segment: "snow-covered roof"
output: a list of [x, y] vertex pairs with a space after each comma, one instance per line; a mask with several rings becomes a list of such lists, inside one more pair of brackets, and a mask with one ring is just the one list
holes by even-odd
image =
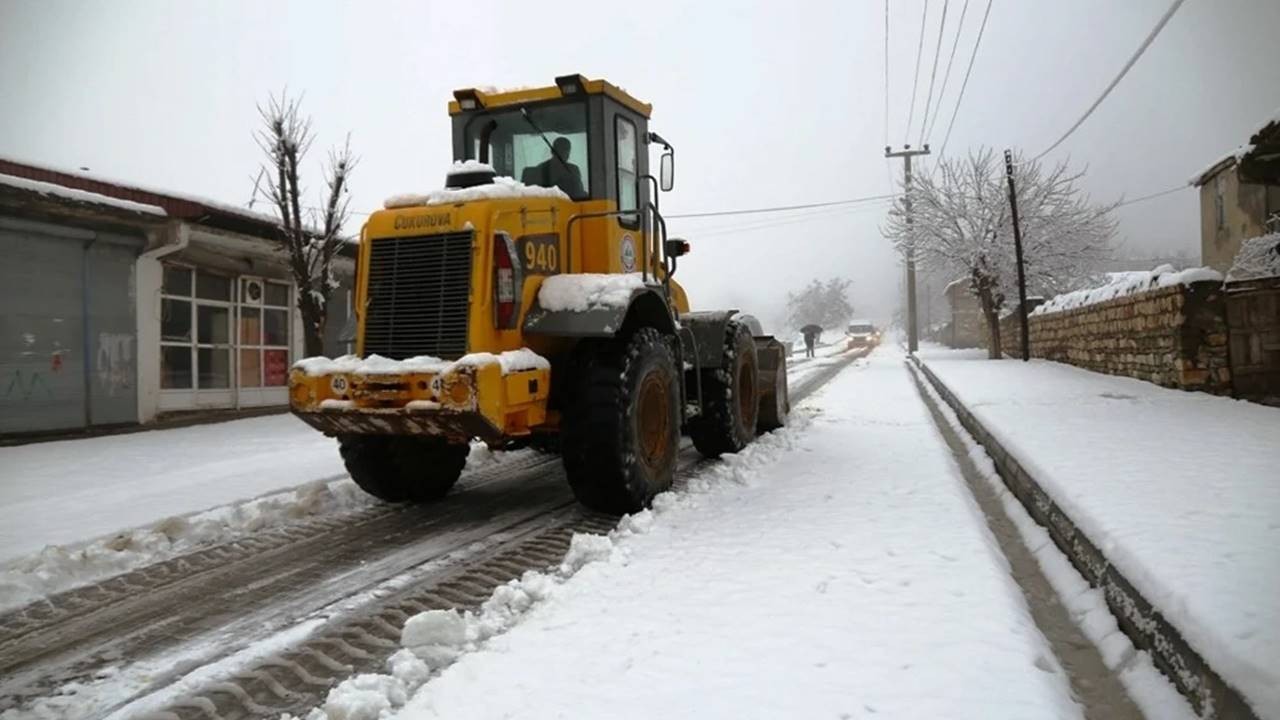
[[96, 193], [66, 187], [61, 185], [4, 174], [0, 174], [0, 185], [33, 192], [67, 201], [97, 205], [148, 215], [163, 217], [167, 216], [166, 211], [159, 206], [124, 200]]
[[1280, 277], [1280, 232], [1244, 239], [1227, 275], [1227, 280], [1251, 280], [1269, 277]]
[[196, 220], [215, 215], [246, 221], [265, 227], [276, 228], [280, 223], [273, 215], [256, 211], [204, 197], [151, 187], [131, 181], [113, 178], [102, 174], [32, 162], [16, 158], [0, 156], [0, 173], [74, 191], [78, 190], [91, 194], [137, 204], [162, 208], [167, 216]]
[[1103, 302], [1116, 298], [1135, 294], [1153, 289], [1204, 281], [1220, 282], [1224, 279], [1222, 273], [1207, 267], [1193, 268], [1177, 271], [1170, 265], [1162, 265], [1150, 271], [1137, 271], [1108, 273], [1109, 281], [1101, 286], [1079, 290], [1055, 296], [1032, 311], [1030, 315], [1040, 315], [1068, 310]]
[[1219, 172], [1238, 163], [1248, 155], [1256, 150], [1256, 138], [1270, 126], [1280, 124], [1280, 108], [1277, 108], [1270, 117], [1263, 121], [1251, 135], [1252, 140], [1242, 144], [1218, 158], [1189, 179], [1188, 185], [1195, 186], [1202, 185]]

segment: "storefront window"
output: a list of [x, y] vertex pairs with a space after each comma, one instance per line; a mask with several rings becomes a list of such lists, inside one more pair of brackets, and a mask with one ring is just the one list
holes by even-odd
[[243, 388], [282, 387], [286, 386], [290, 359], [292, 285], [249, 277], [227, 277], [182, 266], [165, 265], [161, 303], [161, 342], [162, 388], [168, 390], [226, 390], [236, 386]]
[[197, 304], [197, 313], [198, 342], [203, 345], [221, 345], [229, 343], [229, 331], [230, 307]]
[[162, 312], [161, 331], [162, 341], [191, 342], [192, 309], [189, 301], [165, 298], [162, 302]]
[[192, 385], [192, 352], [189, 344], [180, 346], [161, 346], [161, 389], [190, 389]]
[[192, 271], [188, 268], [166, 265], [163, 271], [163, 290], [164, 294], [190, 297], [192, 293]]
[[202, 299], [222, 301], [227, 302], [231, 301], [231, 280], [226, 277], [199, 272], [196, 279], [196, 296]]
[[289, 285], [278, 283], [268, 282], [266, 285], [266, 291], [265, 304], [280, 307], [289, 307]]
[[198, 387], [202, 389], [224, 389], [230, 387], [230, 350], [225, 348], [198, 348], [197, 355]]

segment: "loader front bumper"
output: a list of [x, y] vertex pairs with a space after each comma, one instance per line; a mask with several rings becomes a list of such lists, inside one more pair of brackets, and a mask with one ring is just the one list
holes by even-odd
[[358, 434], [442, 436], [461, 443], [475, 437], [491, 443], [530, 434], [530, 428], [546, 424], [550, 371], [545, 368], [504, 373], [498, 364], [453, 367], [437, 372], [362, 373], [358, 372], [309, 373], [295, 367], [290, 373], [290, 405], [293, 413], [327, 435]]

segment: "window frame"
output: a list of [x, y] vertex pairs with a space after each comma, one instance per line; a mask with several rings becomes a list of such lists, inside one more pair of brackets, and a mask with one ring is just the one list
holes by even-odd
[[[638, 124], [625, 113], [617, 112], [614, 116], [614, 141], [613, 145], [614, 179], [617, 208], [620, 214], [616, 218], [621, 227], [631, 230], [639, 230], [641, 225], [640, 158], [641, 151]], [[620, 152], [622, 146], [619, 128], [621, 123], [626, 123], [631, 129], [634, 152], [634, 161], [633, 180], [634, 200], [633, 207], [629, 209], [622, 207], [623, 189], [623, 168]]]
[[[514, 106], [472, 111], [463, 123], [461, 130], [461, 142], [464, 159], [475, 160], [493, 165], [494, 161], [490, 154], [492, 142], [484, 142], [490, 135], [484, 131], [483, 121], [496, 121], [498, 117], [518, 117], [520, 107], [529, 110], [531, 114], [548, 109], [573, 106], [579, 106], [583, 120], [583, 162], [579, 167], [584, 195], [578, 198], [570, 197], [573, 202], [583, 202], [596, 198], [593, 191], [592, 152], [593, 110], [586, 96], [552, 101], [537, 101]], [[552, 130], [547, 130], [547, 139], [553, 143], [557, 137], [566, 135]], [[538, 132], [530, 127], [532, 137], [538, 138]], [[511, 172], [516, 172], [514, 157]], [[522, 182], [522, 177], [513, 177], [517, 182]], [[495, 166], [499, 174], [503, 172]]]

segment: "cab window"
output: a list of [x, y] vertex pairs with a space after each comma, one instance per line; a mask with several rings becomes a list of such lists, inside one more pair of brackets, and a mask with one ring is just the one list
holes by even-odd
[[[618, 210], [623, 211], [632, 211], [638, 208], [638, 137], [634, 123], [620, 115], [615, 118], [617, 173], [616, 180], [618, 191]], [[621, 216], [620, 220], [625, 223], [635, 223], [638, 219], [638, 215]]]
[[575, 200], [587, 199], [590, 187], [587, 133], [587, 112], [583, 102], [527, 108], [528, 118], [518, 108], [480, 112], [468, 121], [465, 128], [465, 145], [469, 158], [487, 162], [493, 166], [498, 175], [511, 177], [525, 184], [559, 188]]

